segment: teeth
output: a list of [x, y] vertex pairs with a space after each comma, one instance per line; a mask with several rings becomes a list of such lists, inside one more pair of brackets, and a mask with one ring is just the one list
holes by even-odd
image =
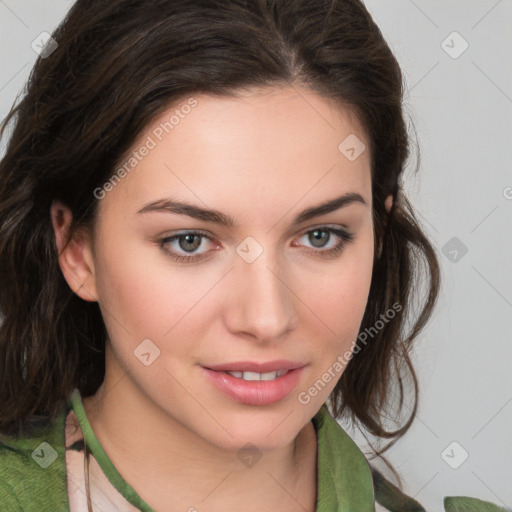
[[277, 371], [272, 372], [262, 373], [260, 376], [260, 380], [275, 380], [273, 379], [277, 378]]
[[260, 380], [263, 375], [269, 375], [267, 374], [261, 374], [256, 372], [252, 372], [246, 371], [248, 372], [243, 372], [243, 377], [242, 375], [243, 380], [251, 381]]
[[273, 380], [287, 373], [289, 370], [279, 370], [277, 371], [264, 373], [252, 372], [248, 371], [244, 372], [238, 371], [230, 371], [226, 372], [234, 377], [249, 381], [254, 381], [261, 380], [266, 381]]

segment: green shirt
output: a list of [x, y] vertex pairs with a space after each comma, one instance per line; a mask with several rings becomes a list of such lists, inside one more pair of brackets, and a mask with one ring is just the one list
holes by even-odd
[[[72, 408], [80, 425], [87, 448], [96, 460], [110, 483], [127, 501], [142, 511], [155, 512], [120, 475], [99, 443], [87, 419], [79, 391], [75, 389], [56, 417], [41, 425], [36, 435], [17, 438], [0, 436], [0, 512], [70, 512], [66, 479], [65, 424], [68, 413]], [[317, 500], [315, 512], [375, 512], [375, 502], [379, 503], [379, 508], [393, 512], [421, 512], [425, 510], [419, 503], [403, 494], [368, 463], [366, 458], [359, 448], [331, 415], [325, 403], [312, 419], [318, 442], [317, 473]], [[495, 505], [472, 498], [460, 497], [449, 497], [444, 500], [446, 512], [497, 512], [506, 510]]]

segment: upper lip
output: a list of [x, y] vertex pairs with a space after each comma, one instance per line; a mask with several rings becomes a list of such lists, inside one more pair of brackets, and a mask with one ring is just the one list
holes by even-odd
[[303, 367], [305, 364], [300, 362], [285, 360], [274, 360], [276, 361], [260, 362], [245, 361], [226, 363], [215, 365], [211, 365], [205, 366], [205, 368], [216, 371], [247, 371], [259, 373], [265, 373], [280, 370], [291, 370]]

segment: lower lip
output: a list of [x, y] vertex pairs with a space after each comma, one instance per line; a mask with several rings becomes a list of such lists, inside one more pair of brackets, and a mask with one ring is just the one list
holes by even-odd
[[290, 370], [284, 375], [273, 380], [269, 381], [248, 381], [234, 377], [226, 373], [212, 370], [202, 367], [207, 376], [218, 389], [224, 392], [227, 396], [240, 403], [252, 405], [265, 405], [277, 402], [291, 393], [298, 385], [304, 367]]

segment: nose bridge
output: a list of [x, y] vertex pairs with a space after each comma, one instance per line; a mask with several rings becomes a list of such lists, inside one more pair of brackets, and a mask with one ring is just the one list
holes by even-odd
[[[231, 316], [232, 323], [231, 328], [253, 334], [257, 338], [271, 340], [278, 337], [296, 325], [296, 315], [293, 295], [286, 285], [286, 270], [273, 249], [261, 246], [255, 259], [244, 257], [251, 251], [254, 258], [257, 247], [249, 241], [247, 245], [241, 244], [238, 249], [232, 277], [234, 284], [234, 289]], [[240, 253], [240, 249], [250, 249], [245, 253]]]

